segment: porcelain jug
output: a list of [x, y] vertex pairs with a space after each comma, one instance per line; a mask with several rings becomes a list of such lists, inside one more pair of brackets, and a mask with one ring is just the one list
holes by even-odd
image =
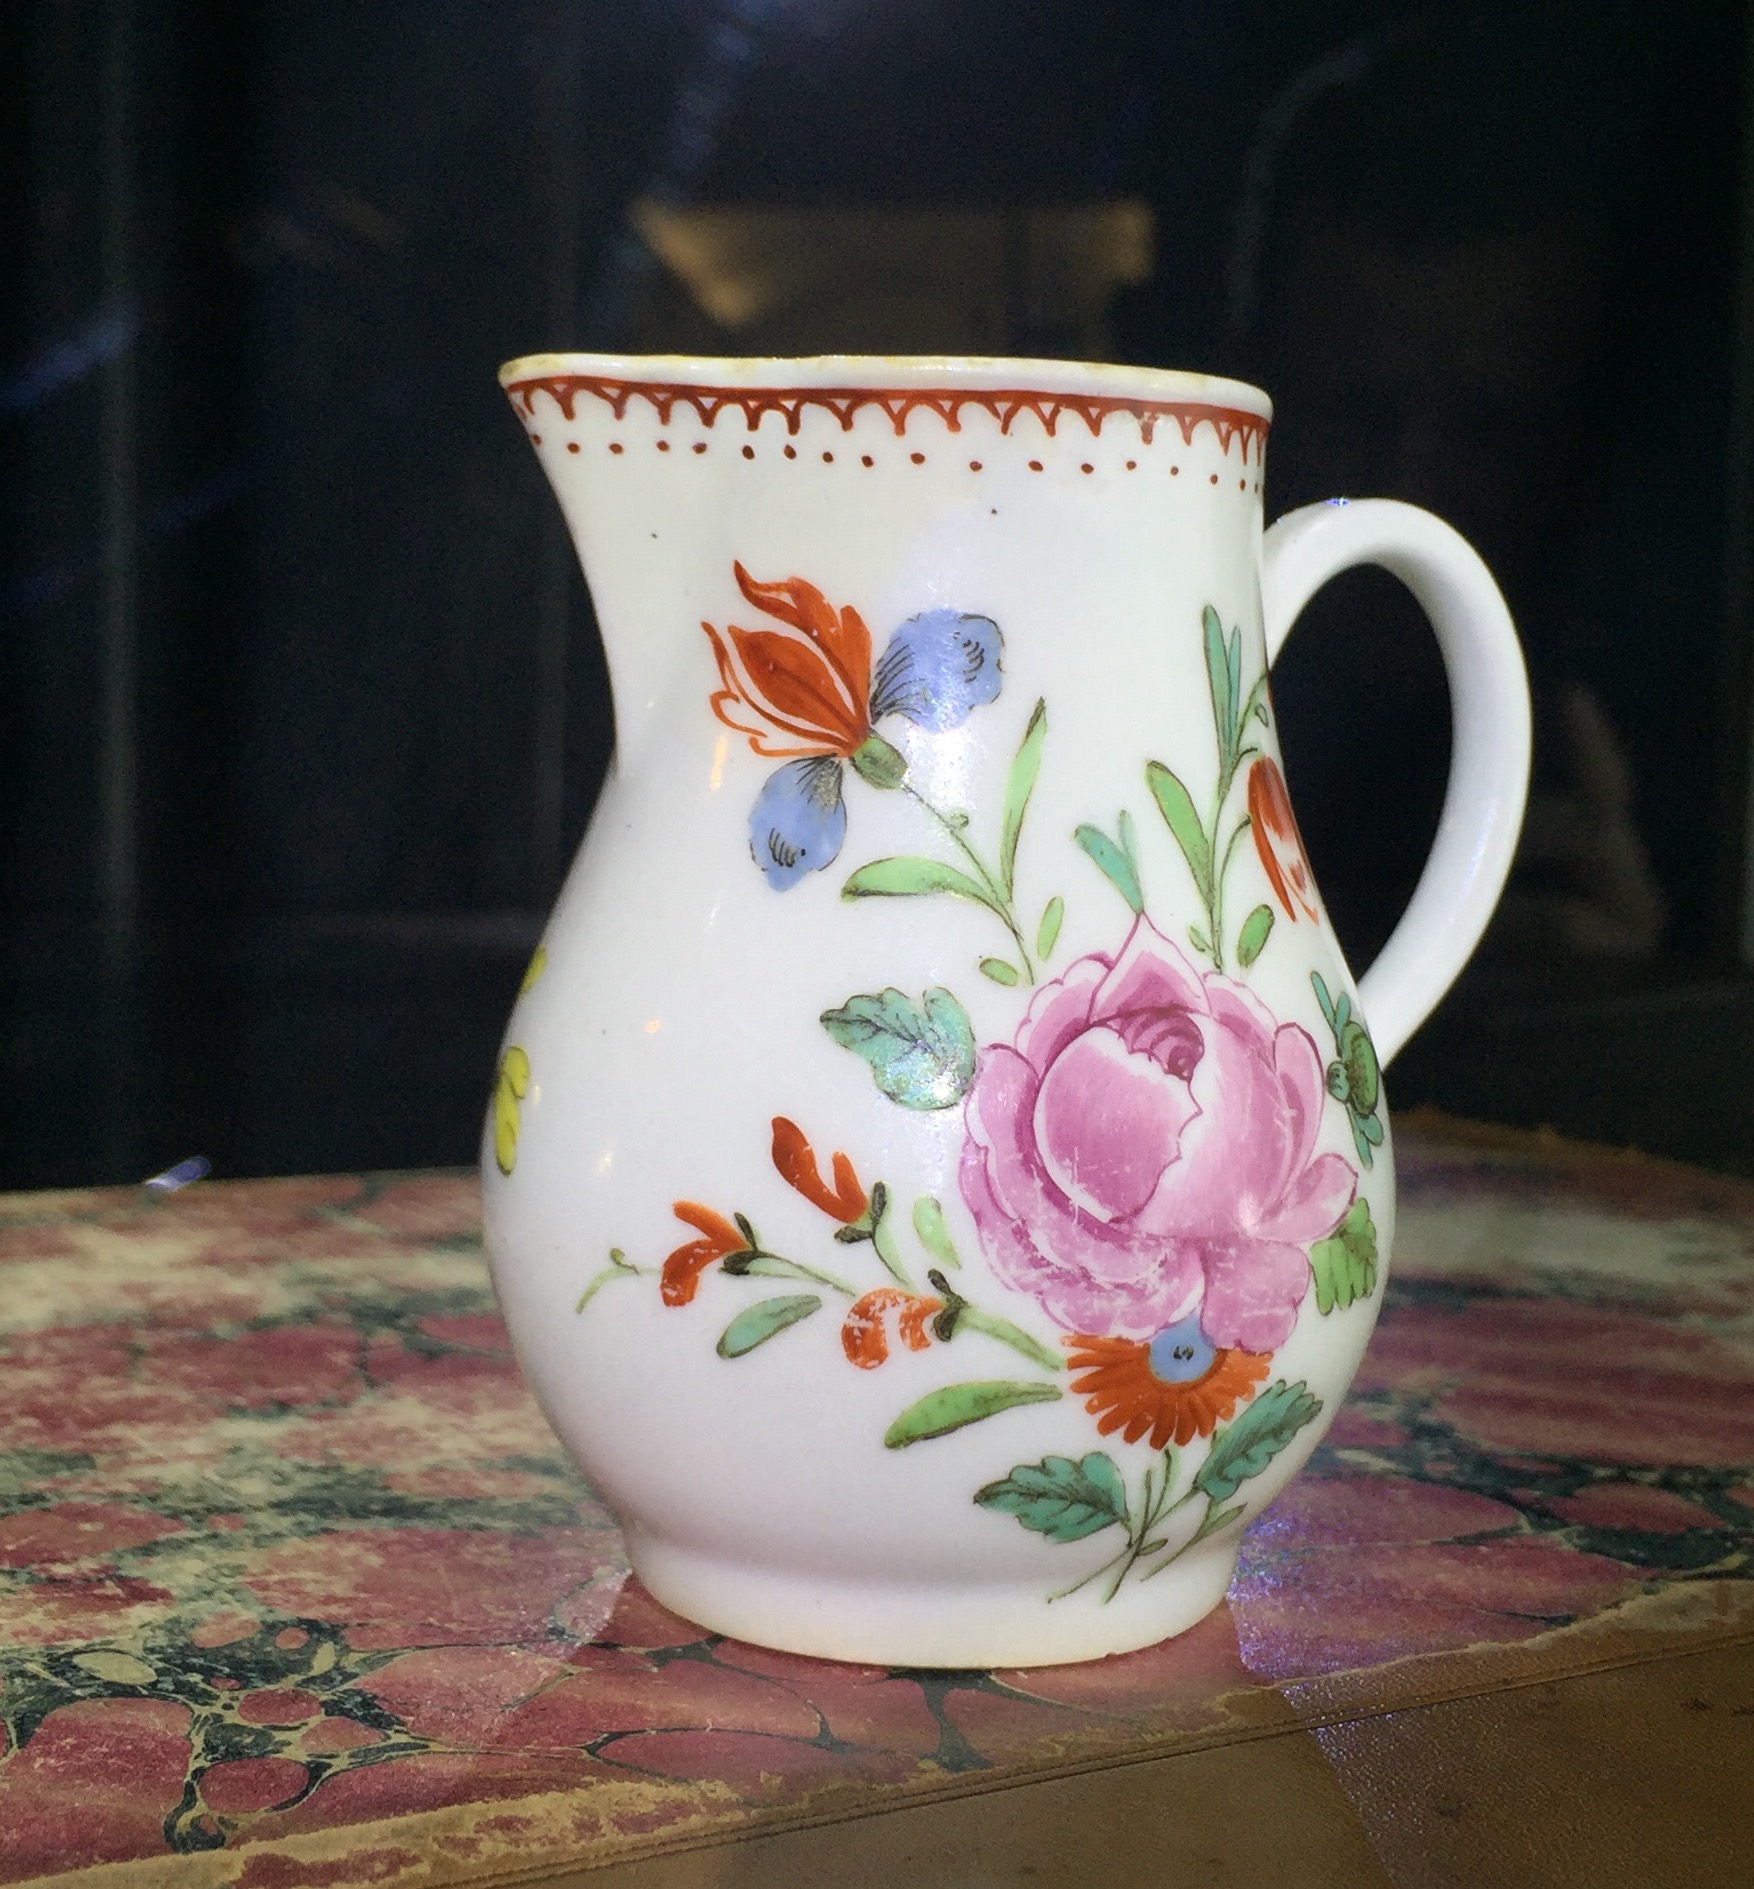
[[[487, 1237], [498, 1293], [522, 1364], [554, 1428], [623, 1523], [632, 1568], [659, 1601], [713, 1630], [802, 1653], [905, 1666], [1030, 1666], [1126, 1651], [1187, 1629], [1222, 1599], [1244, 1530], [1308, 1457], [1339, 1407], [1379, 1309], [1394, 1231], [1393, 1156], [1380, 1069], [1442, 994], [1478, 940], [1509, 869], [1530, 756], [1527, 686], [1510, 616], [1480, 559], [1447, 525], [1405, 504], [1335, 500], [1261, 528], [1269, 400], [1247, 385], [1169, 371], [992, 358], [642, 359], [543, 355], [501, 370], [578, 545], [610, 661], [617, 752], [591, 826], [510, 1017], [482, 1156]], [[1267, 667], [1302, 605], [1329, 576], [1362, 562], [1396, 573], [1428, 613], [1448, 661], [1456, 730], [1448, 796], [1429, 866], [1393, 941], [1356, 984], [1329, 925], [1288, 801]]]

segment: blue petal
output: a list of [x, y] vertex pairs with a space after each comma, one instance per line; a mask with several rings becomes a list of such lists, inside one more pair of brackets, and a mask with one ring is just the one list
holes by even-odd
[[992, 702], [1000, 692], [1003, 637], [992, 619], [945, 608], [926, 612], [908, 620], [892, 636], [875, 669], [870, 707], [872, 722], [894, 712], [930, 731], [939, 732], [960, 726], [974, 707]]
[[846, 824], [840, 761], [830, 757], [812, 757], [787, 764], [771, 776], [758, 796], [750, 818], [751, 852], [774, 890], [787, 890], [806, 873], [827, 868], [838, 855], [845, 837]]

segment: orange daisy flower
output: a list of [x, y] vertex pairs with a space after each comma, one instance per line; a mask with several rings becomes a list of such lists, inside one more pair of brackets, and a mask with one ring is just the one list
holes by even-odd
[[1081, 1335], [1064, 1339], [1069, 1351], [1073, 1393], [1084, 1396], [1087, 1410], [1098, 1419], [1098, 1432], [1105, 1436], [1119, 1430], [1127, 1443], [1135, 1443], [1148, 1434], [1152, 1449], [1161, 1451], [1172, 1439], [1178, 1447], [1208, 1435], [1244, 1401], [1267, 1374], [1271, 1356], [1211, 1347], [1198, 1337], [1196, 1317], [1146, 1342]]
[[837, 1151], [832, 1158], [833, 1187], [823, 1179], [814, 1149], [801, 1129], [788, 1118], [778, 1117], [772, 1119], [772, 1159], [778, 1172], [794, 1190], [844, 1226], [860, 1221], [868, 1211], [869, 1199], [847, 1154]]
[[1298, 907], [1313, 920], [1318, 917], [1313, 880], [1281, 771], [1271, 758], [1257, 758], [1250, 769], [1247, 787], [1248, 810], [1256, 849], [1279, 903], [1291, 921], [1298, 919]]
[[927, 1322], [944, 1310], [943, 1302], [936, 1298], [912, 1294], [892, 1286], [868, 1291], [851, 1306], [842, 1325], [841, 1340], [847, 1359], [862, 1369], [875, 1369], [889, 1357], [889, 1342], [884, 1320], [886, 1314], [898, 1310], [897, 1333], [902, 1343], [915, 1352], [927, 1349], [931, 1339]]
[[672, 1203], [675, 1216], [703, 1236], [676, 1249], [664, 1260], [660, 1277], [660, 1294], [665, 1305], [673, 1308], [687, 1305], [695, 1297], [701, 1275], [712, 1265], [734, 1253], [746, 1250], [748, 1243], [738, 1226], [708, 1207], [687, 1200]]

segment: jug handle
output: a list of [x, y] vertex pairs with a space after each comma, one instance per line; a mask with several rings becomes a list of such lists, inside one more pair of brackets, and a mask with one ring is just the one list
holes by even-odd
[[1409, 905], [1381, 953], [1359, 983], [1359, 998], [1382, 1063], [1397, 1053], [1446, 993], [1480, 940], [1508, 877], [1524, 812], [1530, 767], [1531, 717], [1526, 672], [1514, 625], [1498, 587], [1475, 550], [1448, 524], [1420, 508], [1392, 500], [1331, 500], [1292, 511], [1269, 528], [1263, 543], [1262, 591], [1268, 664], [1274, 660], [1296, 618], [1318, 589], [1341, 571], [1361, 565], [1381, 566], [1405, 584], [1432, 623], [1446, 665], [1453, 715], [1452, 754], [1445, 800], [1433, 848]]

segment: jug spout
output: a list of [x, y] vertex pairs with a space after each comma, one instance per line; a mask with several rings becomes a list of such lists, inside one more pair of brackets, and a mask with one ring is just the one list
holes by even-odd
[[500, 380], [528, 434], [560, 506], [584, 572], [608, 662], [615, 724], [617, 765], [625, 767], [643, 749], [680, 672], [698, 666], [699, 612], [690, 596], [684, 547], [715, 508], [719, 487], [707, 459], [704, 430], [672, 427], [669, 402], [660, 413], [649, 397], [649, 374], [637, 397], [626, 376], [631, 363], [608, 357], [537, 355], [514, 360], [500, 370]]

